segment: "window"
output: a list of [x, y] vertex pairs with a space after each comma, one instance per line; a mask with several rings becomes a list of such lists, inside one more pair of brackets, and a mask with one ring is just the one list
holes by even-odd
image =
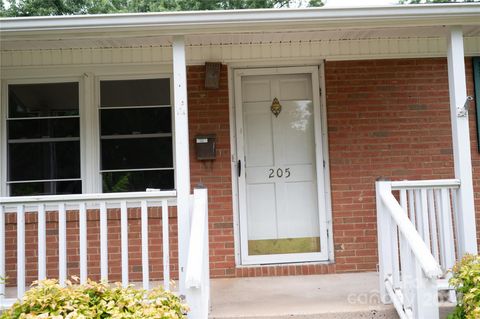
[[83, 192], [80, 171], [80, 137], [79, 82], [63, 82], [59, 83], [14, 84], [8, 85], [7, 132], [7, 183], [10, 196], [27, 195], [67, 194]]
[[172, 121], [170, 89], [170, 79], [165, 79], [104, 80], [100, 81], [100, 134], [101, 156], [100, 161], [103, 192], [136, 191], [143, 191], [147, 188], [174, 189], [174, 173], [172, 135]]
[[[36, 82], [9, 83], [6, 87], [6, 105], [0, 110], [6, 120], [0, 127], [0, 148], [7, 152], [0, 162], [1, 170], [1, 192], [11, 196], [70, 194], [89, 192], [145, 191], [146, 187], [165, 190], [174, 189], [174, 167], [172, 115], [170, 78], [148, 78], [106, 78], [99, 81], [96, 91], [86, 91], [85, 106], [82, 97], [82, 84], [77, 80], [56, 80]], [[98, 97], [98, 109], [87, 103], [94, 94]]]

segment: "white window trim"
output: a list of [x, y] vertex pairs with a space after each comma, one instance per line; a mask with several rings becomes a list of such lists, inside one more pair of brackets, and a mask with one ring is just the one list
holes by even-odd
[[82, 192], [85, 192], [85, 179], [83, 172], [85, 172], [83, 159], [85, 152], [85, 145], [81, 142], [86, 139], [84, 136], [85, 130], [82, 130], [83, 124], [85, 120], [83, 115], [85, 107], [85, 101], [84, 97], [85, 93], [85, 89], [83, 80], [81, 76], [69, 76], [67, 77], [56, 77], [34, 78], [13, 79], [3, 81], [1, 91], [0, 120], [0, 154], [3, 154], [0, 157], [0, 196], [9, 196], [9, 189], [7, 185], [8, 168], [7, 139], [7, 128], [8, 106], [8, 86], [18, 84], [31, 84], [54, 83], [76, 82], [79, 86], [79, 100], [80, 132], [80, 179], [82, 182]]

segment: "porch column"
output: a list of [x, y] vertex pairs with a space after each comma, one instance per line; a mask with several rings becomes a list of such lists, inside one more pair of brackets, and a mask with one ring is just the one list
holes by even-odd
[[174, 141], [175, 157], [176, 188], [177, 192], [177, 212], [178, 234], [179, 282], [179, 290], [180, 294], [185, 294], [185, 273], [187, 261], [190, 229], [189, 207], [190, 193], [190, 178], [189, 145], [188, 118], [187, 89], [185, 49], [184, 36], [175, 36], [173, 42], [173, 75], [174, 97], [174, 119], [175, 137]]
[[472, 170], [468, 113], [463, 107], [466, 102], [467, 97], [466, 84], [466, 77], [464, 59], [463, 33], [461, 26], [456, 26], [451, 28], [448, 40], [448, 74], [452, 130], [454, 162], [455, 178], [461, 180], [461, 186], [458, 192], [458, 199], [457, 204], [458, 214], [457, 221], [459, 230], [457, 234], [458, 238], [460, 254], [470, 253], [477, 254], [477, 249], [475, 215], [472, 176]]

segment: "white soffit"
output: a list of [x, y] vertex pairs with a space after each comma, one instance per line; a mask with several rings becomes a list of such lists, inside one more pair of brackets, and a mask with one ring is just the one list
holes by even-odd
[[[284, 43], [299, 43], [329, 41], [387, 39], [444, 38], [448, 35], [448, 27], [421, 27], [350, 29], [279, 32], [272, 32], [212, 34], [190, 35], [186, 36], [186, 46], [199, 46], [253, 44]], [[98, 38], [28, 40], [22, 39], [1, 41], [1, 51], [38, 50], [92, 48], [130, 48], [153, 47], [170, 47], [172, 42], [172, 36], [151, 36], [128, 37]], [[464, 26], [464, 37], [480, 37], [480, 25], [478, 26]]]

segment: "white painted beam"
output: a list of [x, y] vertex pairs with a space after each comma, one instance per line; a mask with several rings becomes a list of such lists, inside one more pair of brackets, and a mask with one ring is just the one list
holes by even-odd
[[458, 194], [458, 211], [456, 218], [457, 227], [459, 228], [459, 251], [462, 255], [465, 253], [477, 253], [476, 227], [475, 220], [475, 212], [473, 192], [472, 173], [471, 152], [468, 113], [462, 114], [462, 108], [465, 103], [467, 98], [466, 85], [466, 77], [464, 59], [464, 53], [463, 34], [461, 26], [457, 26], [451, 28], [448, 40], [448, 50], [447, 54], [448, 66], [448, 74], [453, 146], [455, 178], [460, 180], [461, 184]]
[[186, 67], [185, 42], [184, 36], [175, 36], [173, 43], [173, 66], [174, 106], [174, 124], [175, 165], [177, 200], [178, 244], [179, 264], [179, 290], [180, 294], [185, 294], [185, 275], [187, 258], [189, 241], [190, 225], [189, 212], [190, 178], [189, 147], [188, 118], [187, 88]]

